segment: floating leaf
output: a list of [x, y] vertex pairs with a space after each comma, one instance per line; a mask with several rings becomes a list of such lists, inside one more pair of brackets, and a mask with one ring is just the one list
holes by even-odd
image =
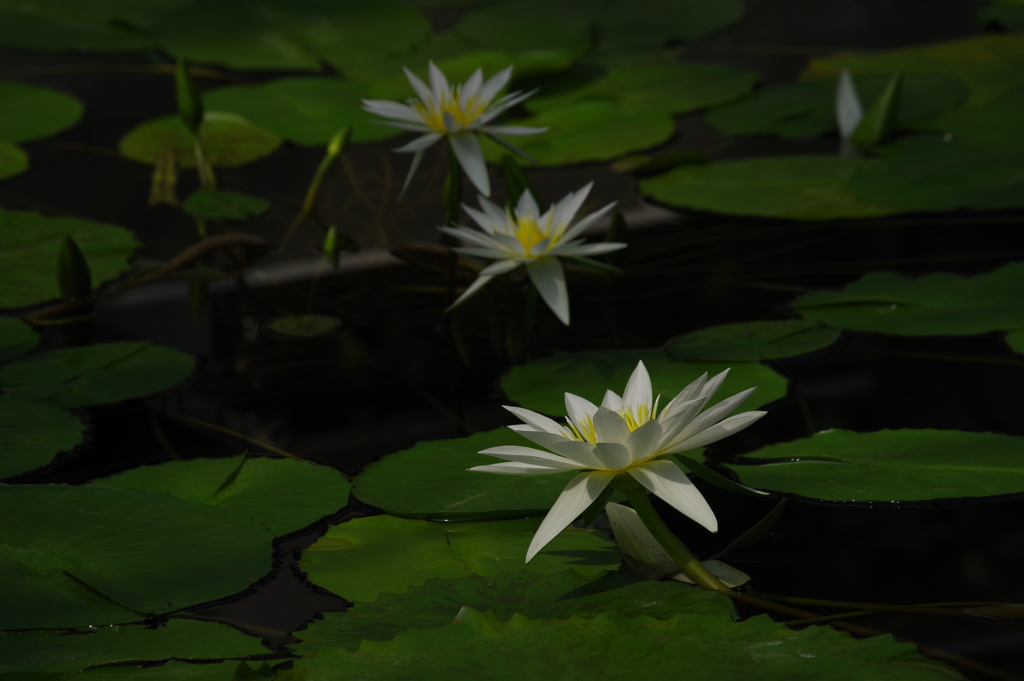
[[885, 52], [855, 53], [843, 53], [824, 58], [812, 59], [803, 76], [807, 79], [836, 78], [843, 67], [855, 74], [927, 74], [953, 78], [967, 85], [971, 91], [965, 103], [970, 106], [982, 105], [1003, 93], [1024, 83], [1024, 34], [987, 34], [946, 42]]
[[584, 0], [562, 0], [556, 4], [542, 0], [506, 0], [474, 9], [465, 13], [454, 30], [462, 39], [481, 48], [515, 50], [555, 48], [564, 49], [579, 53], [589, 45], [591, 28], [598, 10], [598, 4]]
[[[501, 381], [501, 387], [510, 399], [527, 408], [550, 415], [565, 415], [564, 393], [569, 392], [599, 404], [608, 388], [621, 394], [638, 361], [643, 361], [651, 377], [654, 394], [660, 394], [664, 404], [703, 373], [717, 374], [731, 365], [715, 362], [691, 362], [678, 360], [659, 349], [647, 350], [619, 350], [555, 355], [514, 367]], [[745, 406], [752, 408], [780, 399], [786, 394], [787, 384], [785, 379], [768, 368], [757, 364], [740, 364], [734, 366], [710, 405], [748, 388], [759, 386]]]
[[93, 484], [98, 486], [168, 493], [187, 501], [217, 506], [249, 515], [266, 526], [278, 536], [300, 529], [346, 505], [351, 484], [337, 471], [331, 468], [290, 459], [239, 456], [225, 459], [197, 459], [189, 461], [172, 461], [136, 468], [114, 476], [97, 480]]
[[233, 681], [235, 671], [240, 663], [233, 660], [220, 663], [211, 663], [204, 660], [200, 663], [181, 662], [171, 659], [169, 662], [155, 666], [115, 665], [93, 667], [71, 675], [63, 675], [46, 679], [39, 675], [35, 681]]
[[982, 26], [988, 26], [994, 24], [1010, 31], [1024, 31], [1024, 6], [1000, 3], [991, 5], [983, 6], [978, 9], [977, 16], [978, 23]]
[[[735, 136], [769, 134], [789, 138], [814, 137], [836, 130], [837, 125], [835, 108], [836, 90], [836, 79], [785, 83], [765, 88], [738, 103], [713, 110], [707, 114], [707, 120], [725, 134]], [[897, 123], [902, 128], [910, 127], [951, 108], [961, 102], [967, 96], [967, 87], [960, 82], [947, 77], [915, 74], [905, 77], [900, 95]], [[890, 77], [884, 74], [867, 74], [858, 76], [854, 79], [857, 91], [866, 106], [875, 101], [882, 93]]]
[[604, 76], [581, 87], [545, 97], [543, 90], [524, 104], [529, 110], [538, 112], [559, 108], [577, 102], [592, 100], [612, 101], [632, 111], [652, 113], [683, 113], [728, 102], [749, 92], [757, 79], [757, 73], [719, 64], [632, 64], [612, 67]]
[[808, 438], [766, 447], [745, 456], [741, 461], [755, 463], [761, 459], [796, 459], [754, 466], [730, 466], [739, 476], [743, 484], [758, 488], [797, 494], [812, 498], [834, 501], [912, 501], [944, 498], [979, 497], [1024, 492], [1024, 461], [1021, 456], [1024, 438], [992, 433], [921, 429], [887, 430], [865, 433], [834, 429], [822, 432]]
[[353, 494], [360, 501], [395, 515], [418, 518], [460, 520], [482, 520], [544, 514], [551, 507], [575, 472], [541, 476], [506, 476], [470, 471], [470, 467], [492, 463], [492, 458], [477, 454], [483, 449], [504, 445], [531, 445], [528, 441], [505, 427], [464, 438], [421, 442], [409, 449], [391, 454], [371, 464], [355, 478]]
[[208, 108], [237, 114], [273, 132], [283, 138], [304, 145], [325, 145], [343, 127], [352, 127], [354, 142], [376, 141], [400, 134], [396, 129], [374, 123], [362, 108], [362, 99], [369, 96], [368, 89], [365, 85], [335, 78], [315, 77], [292, 77], [278, 79], [255, 86], [228, 86], [205, 92], [204, 99]]
[[525, 570], [535, 575], [545, 575], [572, 569], [586, 576], [618, 567], [620, 556], [604, 532], [569, 527], [548, 544], [529, 564], [525, 563], [526, 550], [542, 518], [483, 522], [440, 523], [381, 515], [356, 519], [331, 527], [325, 535], [303, 553], [300, 566], [311, 582], [353, 601], [374, 601], [381, 592], [400, 593], [431, 578], [453, 579], [475, 574], [492, 575], [504, 572]]
[[84, 440], [85, 426], [76, 416], [62, 410], [38, 403], [13, 399], [6, 395], [0, 395], [0, 432], [4, 433], [0, 444], [0, 479], [18, 475], [44, 466], [51, 462], [57, 454], [70, 451]]
[[[516, 125], [549, 128], [544, 134], [516, 138], [513, 143], [545, 165], [557, 165], [606, 160], [631, 152], [652, 147], [669, 139], [674, 131], [674, 121], [670, 115], [659, 112], [635, 111], [613, 101], [585, 100], [542, 112], [530, 117], [516, 121]], [[486, 157], [493, 162], [498, 162], [507, 149], [485, 139], [483, 145]]]
[[662, 48], [676, 41], [692, 42], [742, 19], [744, 8], [740, 0], [717, 0], [713, 3], [702, 0], [613, 0], [605, 4], [595, 20], [600, 33], [600, 49], [605, 52], [616, 52], [624, 50], [642, 50]]
[[431, 27], [421, 13], [403, 3], [380, 0], [370, 3], [358, 0], [205, 0], [193, 4], [174, 14], [159, 26], [158, 36], [160, 44], [171, 53], [197, 62], [222, 64], [235, 69], [299, 69], [320, 70], [322, 59], [341, 71], [358, 62], [370, 61], [393, 53], [405, 51], [424, 39]]
[[89, 264], [94, 282], [98, 283], [114, 278], [126, 265], [126, 259], [138, 246], [131, 233], [120, 227], [82, 219], [44, 216], [31, 211], [11, 212], [0, 209], [0, 307], [20, 307], [58, 297], [59, 293], [57, 278], [54, 273], [60, 244], [65, 236], [71, 236], [82, 250]]
[[671, 356], [686, 360], [736, 361], [749, 362], [777, 359], [805, 354], [827, 347], [839, 339], [840, 331], [812, 322], [797, 320], [775, 320], [728, 324], [703, 329], [682, 335], [669, 341], [666, 350]]
[[34, 355], [24, 360], [0, 368], [0, 387], [13, 398], [36, 401], [63, 408], [75, 408], [115, 402], [147, 395], [167, 389], [188, 377], [195, 368], [194, 358], [184, 353], [147, 342], [118, 342], [62, 349]]
[[579, 678], [600, 679], [677, 678], [683, 666], [687, 677], [732, 681], [745, 681], [751, 678], [805, 681], [821, 679], [927, 681], [964, 678], [949, 666], [920, 656], [911, 643], [899, 643], [887, 635], [859, 641], [828, 627], [810, 627], [797, 632], [763, 614], [738, 624], [725, 615], [680, 614], [668, 620], [627, 616], [613, 611], [593, 618], [576, 617], [565, 620], [539, 620], [516, 615], [506, 623], [495, 613], [481, 613], [469, 607], [462, 609], [451, 624], [443, 628], [405, 631], [389, 642], [364, 641], [356, 653], [340, 647], [320, 647], [314, 656], [298, 661], [296, 669], [308, 670], [310, 678], [326, 681], [361, 678], [385, 681], [414, 678], [424, 681], [458, 678], [504, 681], [526, 678]]
[[189, 0], [74, 0], [0, 0], [0, 45], [24, 49], [54, 51], [91, 50], [96, 51], [141, 50], [153, 47], [153, 39], [146, 32], [169, 12], [187, 4]]
[[1019, 113], [1024, 107], [1024, 86], [1019, 86], [1000, 95], [982, 106], [966, 107], [959, 107], [939, 116], [917, 123], [916, 128], [940, 133], [958, 142], [964, 140], [980, 144], [996, 150], [1011, 148], [1024, 151], [1024, 129], [1019, 123]]
[[0, 362], [4, 362], [17, 357], [33, 349], [39, 343], [39, 335], [36, 330], [18, 318], [0, 317]]
[[24, 151], [12, 144], [5, 142], [0, 142], [0, 180], [6, 179], [20, 174], [24, 172], [28, 169], [28, 158]]
[[857, 218], [872, 217], [897, 212], [885, 206], [865, 203], [853, 196], [848, 184], [856, 171], [879, 161], [873, 160], [824, 156], [787, 156], [729, 161], [700, 166], [683, 166], [662, 175], [641, 181], [641, 190], [649, 196], [670, 205], [729, 214], [809, 220], [823, 220], [844, 217]]
[[925, 137], [911, 137], [898, 140], [880, 149], [883, 155], [881, 162], [861, 165], [850, 180], [849, 189], [855, 200], [889, 207], [891, 212], [940, 211], [962, 208], [979, 209], [1000, 209], [1024, 206], [1024, 175], [1020, 163], [1024, 145], [1010, 146], [999, 149], [974, 144], [966, 140]]
[[[464, 605], [482, 612], [495, 611], [500, 619], [507, 620], [516, 614], [535, 619], [565, 619], [572, 616], [592, 617], [607, 611], [620, 611], [630, 617], [643, 616], [665, 619], [681, 612], [732, 616], [733, 612], [732, 600], [723, 594], [684, 586], [678, 583], [657, 581], [635, 577], [623, 572], [613, 572], [584, 576], [572, 569], [540, 577], [528, 571], [510, 572], [489, 576], [475, 575], [454, 579], [428, 579], [423, 585], [410, 587], [408, 593], [399, 595], [383, 593], [374, 602], [358, 603], [344, 613], [325, 613], [323, 619], [296, 633], [305, 643], [321, 646], [341, 646], [353, 651], [359, 646], [360, 640], [387, 641], [406, 629], [432, 629], [449, 625]], [[313, 647], [305, 644], [300, 650]]]
[[202, 218], [229, 220], [243, 220], [260, 216], [270, 208], [270, 202], [262, 198], [219, 189], [199, 189], [188, 196], [182, 203], [182, 208], [191, 215]]
[[[159, 628], [151, 628], [138, 625], [92, 627], [74, 635], [44, 631], [0, 632], [0, 674], [13, 672], [56, 673], [73, 673], [94, 665], [151, 662], [173, 659], [200, 662], [217, 659], [273, 655], [257, 638], [247, 636], [224, 624], [181, 619], [176, 619]], [[97, 679], [101, 677], [91, 672], [74, 678]], [[138, 668], [127, 667], [138, 673]], [[229, 672], [224, 681], [231, 679]]]
[[184, 501], [168, 495], [97, 487], [72, 487], [61, 485], [0, 485], [0, 517], [19, 519], [0, 525], [0, 597], [5, 605], [0, 611], [0, 629], [63, 628], [135, 621], [154, 614], [172, 611], [242, 591], [267, 573], [271, 566], [271, 532], [244, 514]]
[[1014, 331], [1007, 334], [1005, 339], [1007, 344], [1013, 351], [1024, 355], [1024, 330], [1017, 330], [1019, 331]]
[[[232, 113], [207, 111], [199, 130], [209, 162], [216, 167], [233, 167], [246, 164], [268, 155], [277, 149], [281, 141], [274, 133]], [[120, 141], [119, 152], [133, 160], [155, 165], [165, 149], [172, 149], [179, 167], [196, 168], [195, 144], [191, 134], [178, 115], [157, 118], [143, 123], [130, 130]]]
[[[0, 117], [0, 140], [12, 143], [25, 142], [50, 136], [75, 124], [81, 117], [84, 108], [81, 102], [73, 96], [59, 91], [14, 81], [0, 81], [0, 101], [5, 102]], [[0, 4], [0, 21], [3, 15], [3, 6]]]
[[803, 295], [792, 303], [793, 308], [802, 316], [834, 327], [899, 335], [970, 335], [992, 331], [1024, 328], [1024, 310], [1019, 303], [1024, 292], [1024, 265], [1010, 263], [990, 272], [969, 276], [947, 273], [935, 273], [913, 278], [890, 272], [871, 272], [841, 290], [820, 290]]

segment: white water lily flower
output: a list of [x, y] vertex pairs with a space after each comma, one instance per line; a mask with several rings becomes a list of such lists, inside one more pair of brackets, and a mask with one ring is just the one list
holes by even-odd
[[535, 94], [536, 90], [525, 94], [514, 92], [492, 102], [497, 93], [509, 82], [513, 69], [512, 65], [484, 81], [481, 69], [477, 69], [464, 84], [451, 86], [442, 71], [430, 61], [429, 68], [430, 87], [405, 67], [405, 73], [417, 96], [404, 103], [388, 100], [363, 100], [363, 110], [393, 120], [379, 122], [393, 127], [425, 134], [394, 151], [415, 154], [402, 190], [403, 195], [426, 149], [446, 136], [458, 161], [475, 187], [485, 196], [490, 196], [490, 186], [483, 153], [476, 135], [481, 133], [524, 157], [529, 157], [496, 135], [522, 136], [545, 132], [547, 128], [494, 125], [489, 123], [503, 112]]
[[538, 529], [526, 555], [527, 562], [596, 500], [617, 475], [627, 474], [664, 501], [712, 532], [717, 531], [717, 521], [706, 501], [676, 462], [665, 459], [668, 455], [708, 445], [751, 425], [767, 412], [749, 411], [723, 419], [743, 402], [755, 388], [751, 388], [726, 399], [701, 413], [728, 374], [728, 369], [708, 380], [706, 373], [685, 388], [658, 413], [658, 400], [653, 397], [649, 374], [641, 360], [633, 372], [621, 397], [608, 389], [600, 407], [580, 397], [566, 392], [567, 427], [527, 409], [505, 406], [524, 423], [509, 427], [549, 451], [520, 446], [500, 446], [478, 452], [507, 462], [474, 467], [469, 470], [511, 475], [543, 475], [575, 470], [582, 471], [569, 482]]
[[569, 194], [542, 214], [533, 196], [527, 191], [522, 194], [514, 211], [504, 209], [480, 196], [481, 211], [464, 205], [464, 209], [477, 223], [483, 231], [461, 226], [438, 228], [443, 232], [471, 245], [452, 249], [471, 255], [494, 260], [452, 305], [451, 309], [464, 302], [495, 277], [525, 265], [531, 280], [547, 305], [564, 324], [569, 325], [569, 304], [564, 272], [558, 257], [586, 258], [625, 248], [626, 243], [606, 243], [586, 244], [576, 237], [611, 210], [614, 201], [572, 225], [572, 220], [586, 199], [593, 185], [592, 181], [580, 190]]

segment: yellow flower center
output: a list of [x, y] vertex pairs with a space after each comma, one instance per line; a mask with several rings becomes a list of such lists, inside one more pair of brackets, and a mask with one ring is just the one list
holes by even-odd
[[[632, 409], [624, 407], [616, 411], [624, 420], [630, 432], [634, 431], [656, 417], [660, 395], [655, 400], [653, 408], [647, 404], [635, 405]], [[578, 427], [570, 419], [566, 419], [569, 425], [571, 435], [570, 439], [587, 442], [591, 444], [597, 444], [597, 438], [592, 417], [586, 415]]]
[[445, 124], [445, 114], [449, 113], [454, 121], [455, 130], [462, 130], [483, 113], [489, 103], [480, 100], [475, 96], [469, 98], [464, 107], [460, 106], [459, 99], [459, 88], [457, 86], [455, 91], [442, 95], [442, 101], [430, 110], [426, 105], [419, 101], [411, 102], [413, 106], [421, 116], [426, 124], [436, 131], [443, 134], [449, 132]]
[[532, 247], [544, 240], [548, 235], [542, 230], [535, 217], [529, 216], [520, 219], [516, 221], [517, 228], [514, 236], [522, 243], [528, 254]]

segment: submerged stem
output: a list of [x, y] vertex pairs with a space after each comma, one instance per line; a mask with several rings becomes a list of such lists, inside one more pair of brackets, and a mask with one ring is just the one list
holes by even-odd
[[731, 596], [734, 592], [706, 569], [699, 561], [668, 527], [658, 514], [648, 498], [646, 489], [631, 477], [627, 475], [620, 475], [611, 483], [626, 495], [633, 508], [648, 529], [666, 552], [696, 584], [707, 590], [718, 591]]

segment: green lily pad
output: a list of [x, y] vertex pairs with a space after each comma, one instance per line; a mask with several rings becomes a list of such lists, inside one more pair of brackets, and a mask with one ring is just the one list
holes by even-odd
[[1022, 354], [1024, 354], [1024, 330], [1019, 330], [1008, 333], [1005, 338], [1007, 345], [1015, 352]]
[[557, 3], [550, 3], [543, 0], [505, 0], [467, 11], [453, 30], [467, 42], [483, 48], [493, 49], [518, 50], [561, 48], [580, 53], [589, 45], [593, 23], [597, 15], [599, 4], [585, 0], [562, 0]]
[[12, 144], [5, 142], [0, 142], [0, 180], [16, 176], [24, 172], [28, 169], [28, 158], [24, 151]]
[[600, 49], [604, 52], [612, 52], [655, 49], [665, 47], [673, 42], [693, 42], [740, 20], [744, 11], [743, 3], [738, 0], [718, 0], [711, 2], [700, 0], [612, 0], [606, 3], [595, 20], [600, 34]]
[[532, 444], [506, 427], [463, 438], [420, 442], [411, 448], [391, 454], [369, 465], [354, 481], [353, 494], [359, 501], [395, 515], [416, 518], [458, 520], [480, 520], [528, 516], [547, 513], [575, 472], [541, 476], [505, 476], [466, 470], [471, 467], [491, 463], [491, 458], [477, 454], [483, 449], [504, 445], [530, 446]]
[[0, 81], [0, 101], [4, 101], [4, 108], [0, 118], [0, 140], [13, 143], [25, 142], [50, 136], [73, 125], [80, 119], [84, 109], [82, 104], [77, 98], [59, 91], [14, 81]]
[[956, 108], [941, 115], [918, 123], [915, 127], [922, 130], [937, 132], [949, 137], [958, 142], [964, 140], [976, 143], [998, 150], [1009, 148], [1020, 150], [1024, 149], [1024, 134], [1019, 123], [1019, 113], [1024, 105], [1024, 86], [1019, 86], [1000, 95], [982, 106]]
[[[787, 138], [814, 137], [835, 130], [837, 126], [835, 112], [836, 80], [830, 79], [780, 84], [760, 90], [752, 96], [738, 103], [711, 111], [706, 117], [709, 122], [725, 134], [734, 136], [772, 134]], [[942, 76], [911, 74], [903, 78], [900, 92], [897, 125], [904, 128], [939, 114], [960, 103], [967, 95], [967, 87], [958, 81]], [[880, 96], [891, 78], [889, 74], [866, 74], [853, 78], [860, 98], [867, 107]]]
[[[240, 662], [232, 660], [220, 663], [212, 663], [204, 661], [200, 663], [181, 662], [173, 659], [163, 665], [146, 667], [138, 666], [115, 665], [89, 668], [71, 675], [61, 675], [52, 681], [232, 681]], [[264, 663], [251, 662], [252, 669]], [[37, 681], [49, 681], [40, 677]], [[271, 666], [279, 662], [270, 662]]]
[[83, 441], [86, 428], [79, 418], [65, 411], [37, 403], [13, 399], [6, 395], [0, 395], [0, 432], [4, 433], [0, 446], [0, 479], [22, 474], [49, 464], [57, 454], [71, 451]]
[[17, 357], [33, 349], [39, 343], [39, 334], [35, 329], [18, 318], [0, 317], [0, 362], [4, 362]]
[[[263, 657], [273, 655], [258, 639], [244, 634], [226, 625], [192, 620], [174, 619], [165, 626], [156, 629], [137, 625], [91, 627], [74, 636], [46, 631], [0, 632], [0, 672], [71, 673], [102, 664], [152, 662], [172, 659], [202, 662], [226, 658]], [[97, 679], [93, 673], [88, 673], [80, 679]], [[229, 671], [225, 681], [231, 677]]]
[[[703, 373], [714, 375], [731, 366], [720, 362], [681, 361], [658, 349], [645, 350], [619, 350], [555, 355], [514, 367], [501, 381], [501, 387], [510, 399], [526, 408], [550, 415], [565, 415], [564, 393], [569, 392], [599, 404], [608, 388], [621, 394], [637, 363], [642, 360], [650, 374], [654, 393], [665, 403]], [[787, 392], [787, 380], [767, 367], [757, 364], [745, 363], [734, 366], [709, 406], [747, 388], [759, 386], [744, 408], [754, 408], [782, 398]]]
[[761, 465], [731, 466], [743, 484], [757, 488], [797, 494], [816, 499], [835, 501], [914, 501], [944, 498], [983, 497], [1024, 492], [1024, 460], [1021, 456], [1024, 438], [992, 433], [921, 429], [887, 430], [865, 433], [835, 429], [818, 433], [809, 438], [766, 447], [744, 456], [740, 461], [753, 464], [762, 459], [783, 459], [792, 460]]
[[838, 681], [870, 680], [931, 681], [963, 677], [946, 665], [920, 656], [912, 644], [900, 643], [885, 635], [860, 641], [828, 627], [810, 627], [797, 632], [763, 614], [738, 624], [725, 615], [680, 614], [669, 620], [627, 616], [613, 611], [593, 618], [576, 617], [565, 620], [541, 620], [515, 615], [506, 623], [495, 613], [481, 613], [469, 607], [460, 610], [455, 621], [443, 628], [405, 631], [389, 642], [364, 641], [355, 653], [341, 647], [320, 647], [315, 656], [301, 660], [295, 668], [308, 670], [310, 677], [327, 681], [362, 678], [383, 681], [414, 678], [424, 681], [469, 677], [483, 681], [514, 681], [525, 678], [564, 678], [619, 679], [679, 677], [682, 664], [688, 677], [732, 681], [746, 681], [751, 678], [808, 681], [826, 678]]
[[667, 173], [641, 181], [640, 186], [644, 194], [670, 205], [729, 214], [812, 220], [873, 217], [897, 212], [885, 206], [861, 202], [849, 189], [850, 180], [860, 168], [879, 162], [874, 160], [825, 156], [788, 156], [727, 161], [705, 165], [681, 166]]
[[715, 64], [663, 64], [655, 63], [622, 65], [611, 68], [604, 76], [581, 87], [547, 97], [543, 91], [525, 103], [530, 111], [546, 111], [589, 100], [599, 100], [615, 102], [632, 111], [654, 113], [683, 113], [706, 107], [716, 106], [736, 99], [749, 92], [759, 77], [753, 72], [728, 66]]
[[534, 619], [566, 619], [572, 616], [595, 616], [610, 610], [622, 612], [631, 617], [642, 615], [664, 619], [682, 612], [733, 615], [732, 600], [725, 595], [682, 585], [676, 582], [645, 579], [618, 572], [584, 576], [571, 569], [540, 577], [526, 570], [489, 576], [473, 575], [456, 579], [429, 579], [421, 586], [411, 586], [406, 594], [397, 595], [382, 593], [375, 602], [357, 604], [343, 613], [324, 613], [325, 618], [296, 633], [305, 643], [323, 646], [341, 646], [354, 651], [362, 639], [376, 641], [390, 640], [406, 629], [432, 629], [449, 625], [464, 605], [483, 612], [495, 610], [500, 619], [508, 621], [515, 613]]
[[86, 49], [92, 51], [142, 50], [154, 46], [154, 41], [147, 33], [160, 19], [174, 9], [188, 4], [190, 0], [75, 0], [0, 0], [0, 43], [3, 47], [47, 51], [69, 51]]
[[[234, 167], [246, 164], [271, 154], [281, 143], [280, 138], [270, 131], [232, 113], [207, 111], [200, 126], [200, 134], [209, 162], [216, 167]], [[121, 140], [119, 146], [120, 153], [133, 160], [155, 165], [166, 148], [173, 149], [178, 166], [186, 168], [196, 168], [195, 144], [190, 132], [177, 115], [157, 118], [143, 123], [130, 130]]]
[[382, 515], [356, 519], [334, 526], [303, 554], [299, 565], [311, 582], [352, 601], [374, 601], [381, 592], [400, 593], [431, 578], [453, 579], [475, 574], [494, 575], [504, 572], [525, 570], [535, 575], [546, 575], [570, 569], [588, 576], [618, 567], [621, 557], [605, 532], [569, 527], [548, 544], [529, 564], [525, 563], [526, 550], [542, 518], [481, 522], [440, 523]]
[[11, 212], [0, 209], [0, 307], [20, 307], [59, 297], [56, 268], [59, 246], [64, 236], [71, 236], [83, 252], [88, 262], [95, 285], [115, 277], [126, 265], [127, 258], [139, 245], [127, 230], [112, 225], [81, 219], [44, 216], [32, 211]]
[[217, 506], [249, 515], [267, 527], [277, 536], [300, 529], [323, 517], [334, 513], [347, 504], [351, 484], [337, 471], [331, 468], [290, 459], [240, 456], [226, 459], [199, 459], [188, 461], [170, 461], [155, 465], [139, 467], [92, 483], [97, 486], [168, 493], [187, 501]]
[[196, 365], [194, 359], [185, 353], [146, 342], [118, 342], [62, 349], [35, 355], [24, 360], [0, 368], [0, 385], [7, 394], [17, 399], [30, 400], [68, 409], [115, 402], [160, 392], [182, 381], [190, 375]]
[[[524, 119], [515, 120], [516, 124], [549, 129], [544, 133], [530, 136], [509, 138], [512, 143], [535, 158], [543, 165], [559, 165], [606, 160], [660, 144], [671, 137], [675, 128], [671, 115], [662, 112], [634, 111], [614, 101], [598, 100], [584, 100], [542, 112]], [[487, 159], [496, 162], [509, 151], [484, 137], [482, 144]]]
[[879, 163], [861, 165], [851, 179], [848, 186], [855, 200], [865, 203], [888, 206], [894, 212], [954, 210], [960, 208], [983, 210], [1012, 208], [1024, 205], [1024, 170], [1019, 161], [1024, 151], [1024, 144], [996, 149], [957, 139], [947, 141], [937, 137], [911, 137], [898, 140], [882, 149], [883, 157]]
[[728, 324], [703, 329], [674, 338], [666, 347], [666, 351], [674, 357], [686, 360], [737, 361], [748, 362], [777, 359], [805, 354], [827, 347], [837, 341], [841, 331], [811, 322], [799, 320], [776, 320]]
[[991, 5], [983, 6], [978, 9], [977, 18], [979, 25], [984, 26], [996, 25], [1011, 31], [1024, 31], [1024, 6], [1020, 5], [998, 3]]
[[243, 220], [260, 216], [270, 208], [270, 202], [262, 198], [219, 189], [199, 189], [188, 196], [182, 203], [182, 208], [191, 215], [205, 219]]
[[906, 277], [892, 272], [871, 272], [839, 291], [823, 290], [811, 292], [796, 299], [791, 305], [802, 317], [834, 327], [899, 335], [971, 335], [997, 330], [1010, 330], [1024, 328], [1024, 311], [1019, 303], [1024, 292], [1024, 265], [1010, 263], [993, 271], [973, 276], [965, 276], [948, 273], [935, 273], [915, 278]]
[[18, 522], [0, 525], [0, 597], [5, 605], [0, 611], [0, 629], [63, 628], [135, 621], [151, 615], [172, 611], [242, 591], [269, 572], [272, 557], [271, 532], [244, 514], [181, 500], [169, 495], [98, 487], [72, 487], [61, 485], [0, 485], [0, 518], [18, 518]]
[[1024, 34], [986, 34], [925, 46], [905, 48], [888, 52], [846, 53], [812, 60], [802, 76], [806, 79], [830, 78], [834, 80], [844, 67], [854, 74], [928, 74], [953, 78], [967, 85], [971, 89], [965, 105], [979, 106], [1024, 83]]
[[204, 93], [204, 104], [209, 109], [237, 114], [273, 132], [283, 138], [304, 145], [326, 145], [343, 126], [351, 128], [353, 142], [377, 141], [401, 134], [397, 129], [373, 123], [362, 107], [362, 99], [369, 96], [368, 88], [364, 84], [323, 77], [294, 77], [277, 79], [260, 85], [223, 87]]
[[372, 60], [413, 47], [427, 36], [431, 28], [424, 15], [403, 3], [380, 0], [371, 3], [353, 0], [205, 0], [189, 6], [170, 17], [159, 26], [158, 35], [160, 45], [174, 54], [197, 62], [222, 64], [235, 69], [299, 69], [320, 70], [322, 59], [341, 71], [353, 64]]

